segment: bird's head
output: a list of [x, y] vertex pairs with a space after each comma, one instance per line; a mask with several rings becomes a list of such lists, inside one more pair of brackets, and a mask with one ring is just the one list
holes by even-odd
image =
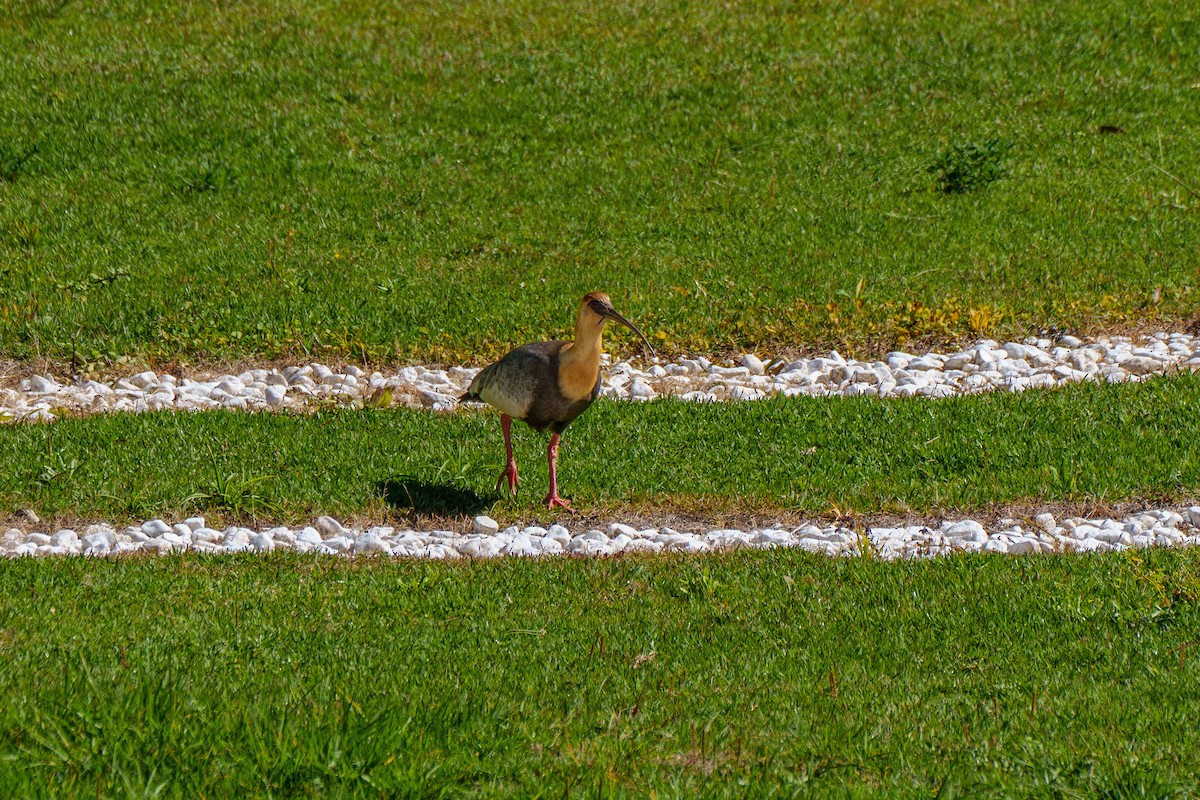
[[647, 339], [638, 328], [621, 314], [615, 310], [608, 295], [602, 292], [590, 292], [582, 298], [579, 315], [579, 321], [593, 328], [598, 333], [611, 318], [636, 333], [653, 356], [654, 351]]

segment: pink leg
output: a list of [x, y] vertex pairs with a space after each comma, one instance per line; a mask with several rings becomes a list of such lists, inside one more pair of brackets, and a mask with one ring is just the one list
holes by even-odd
[[519, 481], [512, 447], [510, 430], [512, 418], [506, 414], [502, 414], [500, 419], [506, 448], [506, 467], [499, 477], [496, 487], [497, 492], [501, 492], [501, 486], [507, 481], [509, 489], [511, 495], [516, 495]]
[[549, 472], [549, 492], [545, 500], [548, 510], [557, 507], [570, 509], [570, 502], [559, 497], [557, 492], [556, 465], [560, 434], [556, 433], [551, 437], [547, 452]]

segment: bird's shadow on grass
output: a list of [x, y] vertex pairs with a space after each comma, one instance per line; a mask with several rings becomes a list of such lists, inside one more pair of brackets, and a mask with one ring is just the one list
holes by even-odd
[[394, 510], [418, 517], [429, 516], [475, 516], [494, 504], [495, 498], [482, 495], [467, 487], [450, 483], [433, 483], [414, 476], [405, 475], [378, 481], [376, 485], [377, 494]]

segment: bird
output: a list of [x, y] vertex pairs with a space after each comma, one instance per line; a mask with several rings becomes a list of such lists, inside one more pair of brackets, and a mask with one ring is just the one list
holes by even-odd
[[520, 420], [536, 431], [552, 431], [547, 451], [549, 491], [543, 501], [549, 511], [557, 507], [570, 509], [570, 501], [558, 496], [556, 470], [559, 442], [566, 427], [593, 403], [600, 391], [601, 383], [599, 371], [603, 331], [608, 321], [613, 320], [634, 331], [653, 356], [653, 349], [641, 330], [615, 310], [608, 295], [599, 291], [586, 294], [580, 302], [572, 341], [541, 341], [517, 347], [476, 374], [466, 392], [458, 399], [483, 401], [501, 412], [500, 420], [506, 449], [506, 465], [496, 484], [498, 494], [507, 481], [510, 494], [515, 496], [519, 482], [511, 441], [510, 429], [513, 418]]

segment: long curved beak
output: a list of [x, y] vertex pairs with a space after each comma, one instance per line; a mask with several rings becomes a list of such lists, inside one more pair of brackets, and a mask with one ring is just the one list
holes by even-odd
[[631, 322], [613, 308], [608, 305], [604, 310], [605, 316], [614, 319], [637, 334], [652, 356], [656, 356], [655, 351], [641, 331]]

